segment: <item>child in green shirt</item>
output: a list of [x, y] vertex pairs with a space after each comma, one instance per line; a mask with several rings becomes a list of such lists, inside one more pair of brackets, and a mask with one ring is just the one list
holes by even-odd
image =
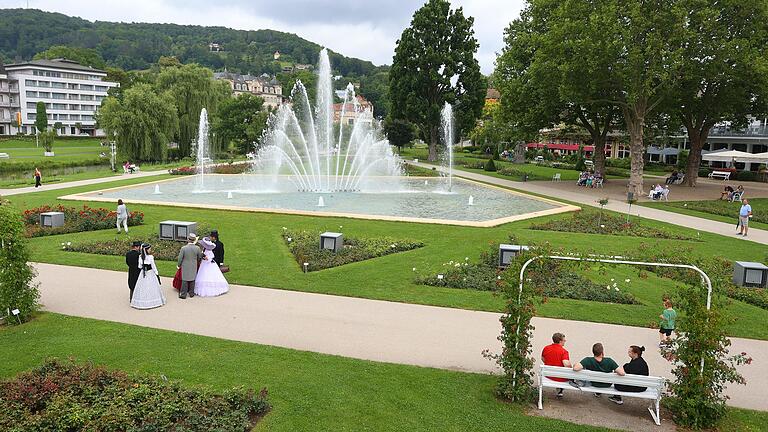
[[660, 346], [670, 341], [672, 332], [675, 330], [676, 312], [673, 308], [672, 302], [668, 299], [664, 299], [663, 304], [665, 308], [659, 318], [661, 319], [659, 332], [660, 336]]

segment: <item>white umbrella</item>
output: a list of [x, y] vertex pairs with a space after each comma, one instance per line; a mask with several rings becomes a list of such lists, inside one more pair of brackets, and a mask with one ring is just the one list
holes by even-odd
[[757, 155], [750, 153], [733, 150], [724, 150], [720, 151], [715, 151], [706, 153], [701, 156], [703, 160], [713, 161], [732, 162], [752, 162], [752, 160]]

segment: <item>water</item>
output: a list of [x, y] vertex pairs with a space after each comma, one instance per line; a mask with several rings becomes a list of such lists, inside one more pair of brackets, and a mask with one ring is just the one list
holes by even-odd
[[[280, 176], [275, 184], [271, 176], [210, 174], [214, 179], [219, 177], [225, 181], [212, 180], [205, 186], [215, 189], [205, 193], [189, 193], [195, 186], [196, 179], [191, 176], [164, 182], [162, 198], [152, 196], [153, 184], [136, 185], [112, 191], [103, 191], [101, 197], [94, 191], [89, 196], [113, 199], [155, 201], [159, 204], [176, 203], [190, 206], [209, 205], [233, 206], [255, 209], [266, 209], [274, 211], [278, 209], [302, 211], [310, 214], [320, 212], [339, 214], [381, 216], [423, 219], [427, 221], [436, 219], [479, 222], [555, 208], [558, 205], [459, 178], [453, 179], [453, 190], [435, 189], [432, 181], [426, 186], [422, 177], [378, 178], [379, 190], [374, 192], [332, 192], [319, 195], [313, 191], [296, 192], [290, 175]], [[254, 184], [270, 185], [270, 191], [260, 191], [249, 188]], [[232, 192], [234, 197], [228, 198], [227, 191]], [[468, 205], [470, 195], [474, 205]]]
[[155, 188], [153, 194], [157, 195], [160, 194], [161, 194], [160, 187], [159, 185], [155, 185]]
[[208, 117], [206, 108], [202, 108], [200, 115], [198, 134], [196, 146], [196, 170], [197, 170], [195, 191], [200, 192], [205, 191], [205, 182], [207, 169], [206, 164], [211, 161], [210, 154], [210, 149], [208, 133], [209, 133]]
[[317, 208], [318, 207], [325, 207], [325, 204], [324, 199], [321, 195], [318, 200]]
[[472, 206], [474, 206], [474, 196], [470, 195], [468, 199], [468, 201], [467, 205]]
[[446, 102], [442, 111], [441, 112], [441, 136], [442, 142], [445, 147], [445, 151], [442, 158], [442, 165], [447, 169], [443, 172], [447, 172], [446, 178], [447, 182], [447, 190], [452, 191], [453, 169], [453, 157], [454, 135], [454, 123], [453, 106]]
[[[327, 50], [323, 49], [320, 53], [316, 107], [311, 107], [304, 85], [298, 80], [291, 93], [291, 103], [282, 105], [269, 121], [267, 130], [260, 141], [261, 146], [253, 162], [252, 173], [270, 176], [273, 181], [250, 185], [256, 191], [269, 191], [280, 176], [289, 175], [295, 192], [357, 192], [378, 190], [379, 184], [377, 178], [384, 176], [403, 178], [402, 160], [394, 154], [379, 125], [370, 112], [362, 110], [351, 84], [346, 87], [344, 100], [339, 106], [339, 122], [334, 119], [334, 97], [331, 68]], [[356, 113], [350, 125], [348, 115], [350, 111]]]

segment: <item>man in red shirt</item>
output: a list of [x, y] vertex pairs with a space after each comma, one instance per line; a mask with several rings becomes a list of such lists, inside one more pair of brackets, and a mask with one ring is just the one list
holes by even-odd
[[[569, 353], [564, 347], [566, 340], [565, 335], [559, 332], [553, 334], [552, 339], [553, 343], [551, 345], [545, 346], [542, 351], [541, 358], [543, 363], [548, 366], [571, 367], [571, 364], [569, 360]], [[564, 378], [546, 377], [552, 380], [562, 382], [567, 382], [568, 380]], [[557, 395], [558, 399], [563, 397], [563, 389], [558, 389]]]

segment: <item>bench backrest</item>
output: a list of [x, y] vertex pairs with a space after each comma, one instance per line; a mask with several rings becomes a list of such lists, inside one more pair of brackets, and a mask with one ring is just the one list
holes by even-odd
[[582, 370], [577, 372], [570, 368], [552, 366], [540, 365], [540, 376], [561, 378], [609, 383], [641, 387], [646, 387], [660, 389], [664, 387], [666, 381], [663, 377], [628, 374], [624, 376], [620, 376], [614, 373], [607, 373]]
[[732, 173], [728, 171], [715, 171], [717, 170], [711, 172], [713, 173], [711, 174], [716, 175], [729, 175]]

